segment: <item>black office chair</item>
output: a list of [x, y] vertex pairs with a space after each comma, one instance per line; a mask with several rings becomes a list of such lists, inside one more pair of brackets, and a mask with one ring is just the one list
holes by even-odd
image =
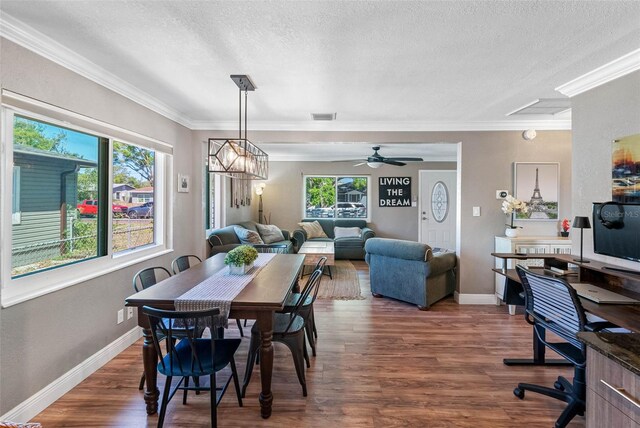
[[[158, 428], [163, 426], [167, 405], [178, 389], [184, 389], [183, 404], [187, 402], [187, 390], [210, 390], [211, 422], [212, 427], [217, 427], [217, 405], [222, 398], [232, 378], [233, 379], [239, 406], [243, 407], [239, 383], [234, 357], [236, 351], [241, 343], [241, 339], [225, 339], [201, 338], [202, 331], [205, 327], [214, 325], [214, 318], [221, 314], [218, 308], [201, 311], [195, 311], [183, 312], [162, 310], [144, 306], [142, 311], [149, 317], [154, 345], [159, 357], [158, 371], [166, 376], [165, 384], [158, 421]], [[216, 373], [230, 365], [232, 374], [221, 387], [217, 387], [216, 380]], [[209, 375], [209, 386], [203, 387], [197, 386], [189, 387], [189, 377], [197, 378]], [[191, 326], [187, 334], [176, 336], [173, 328], [174, 324]], [[178, 375], [181, 379], [173, 390], [171, 390], [172, 378]], [[161, 344], [163, 340], [167, 351], [163, 354]], [[221, 391], [219, 398], [216, 391]]]
[[[303, 396], [307, 396], [304, 364], [308, 357], [305, 341], [305, 314], [310, 313], [302, 311], [302, 307], [310, 295], [313, 303], [317, 295], [318, 289], [322, 275], [322, 270], [316, 270], [309, 279], [309, 283], [303, 292], [294, 310], [290, 313], [275, 313], [273, 323], [274, 323], [272, 341], [283, 343], [289, 348], [292, 354], [297, 375], [303, 391]], [[252, 328], [244, 380], [242, 390], [242, 396], [245, 397], [246, 389], [250, 381], [253, 368], [256, 363], [261, 342], [260, 333], [256, 322]]]
[[[201, 263], [202, 261], [198, 256], [194, 255], [186, 255], [175, 258], [172, 262], [171, 265], [174, 275], [186, 270], [198, 263]], [[239, 319], [236, 319], [236, 323], [240, 333], [240, 337], [244, 337], [242, 325]]]
[[[514, 390], [514, 395], [523, 400], [526, 390], [549, 396], [569, 403], [555, 423], [556, 428], [565, 427], [576, 414], [583, 415], [585, 410], [585, 401], [586, 389], [585, 384], [586, 348], [584, 344], [578, 340], [576, 334], [582, 331], [597, 331], [607, 328], [617, 326], [607, 322], [589, 323], [576, 291], [564, 280], [557, 278], [536, 274], [519, 265], [516, 268], [525, 292], [525, 318], [528, 323], [532, 324], [540, 341], [566, 359], [574, 365], [574, 377], [572, 383], [560, 375], [552, 388], [523, 383], [519, 383]], [[566, 341], [558, 343], [547, 340], [544, 330], [548, 330]]]
[[171, 266], [174, 275], [188, 269], [198, 263], [201, 263], [202, 261], [198, 256], [194, 255], [184, 255], [179, 257], [178, 257], [172, 261]]

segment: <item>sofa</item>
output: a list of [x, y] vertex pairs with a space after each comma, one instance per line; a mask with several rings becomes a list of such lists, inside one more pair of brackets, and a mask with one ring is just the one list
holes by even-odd
[[[257, 223], [253, 221], [245, 221], [215, 230], [209, 236], [207, 240], [210, 248], [209, 257], [219, 253], [228, 252], [242, 244], [235, 231], [235, 227], [244, 228], [259, 233], [257, 227]], [[284, 239], [283, 241], [274, 242], [269, 244], [248, 244], [254, 246], [260, 252], [269, 252], [290, 253], [294, 252], [293, 244], [290, 238], [290, 233], [286, 230], [281, 229]]]
[[[327, 236], [327, 238], [312, 238], [311, 241], [334, 241], [335, 259], [364, 259], [365, 252], [364, 247], [367, 240], [375, 236], [374, 231], [368, 227], [365, 220], [351, 219], [303, 219], [302, 222], [318, 222]], [[344, 237], [335, 238], [334, 229], [336, 227], [352, 228], [356, 227], [361, 229], [360, 236]], [[296, 253], [302, 245], [308, 240], [307, 235], [304, 229], [300, 228], [293, 231], [293, 238], [295, 246]]]
[[381, 238], [371, 238], [365, 244], [366, 255], [365, 260], [369, 266], [371, 292], [376, 297], [387, 297], [414, 304], [421, 310], [426, 310], [434, 303], [454, 293], [456, 286], [456, 280], [455, 275], [457, 260], [455, 252], [439, 251], [433, 251], [428, 245], [411, 241]]

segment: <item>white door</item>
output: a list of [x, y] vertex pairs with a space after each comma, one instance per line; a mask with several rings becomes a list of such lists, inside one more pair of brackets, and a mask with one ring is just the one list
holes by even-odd
[[456, 250], [456, 211], [457, 171], [420, 171], [420, 221], [420, 242], [427, 244], [433, 248], [438, 247]]

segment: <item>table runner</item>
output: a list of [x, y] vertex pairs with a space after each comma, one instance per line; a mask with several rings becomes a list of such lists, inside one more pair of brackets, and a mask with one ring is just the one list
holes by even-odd
[[216, 321], [215, 327], [227, 327], [228, 323], [228, 318], [232, 301], [243, 289], [277, 254], [264, 253], [258, 255], [253, 268], [245, 275], [230, 275], [227, 268], [223, 268], [175, 299], [175, 307], [177, 311], [195, 311], [216, 308], [220, 308], [220, 315]]

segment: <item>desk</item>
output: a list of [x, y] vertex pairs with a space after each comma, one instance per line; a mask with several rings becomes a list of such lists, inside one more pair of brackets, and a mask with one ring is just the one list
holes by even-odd
[[[262, 390], [259, 397], [262, 418], [267, 418], [271, 415], [273, 396], [271, 390], [271, 383], [273, 367], [273, 352], [272, 337], [274, 312], [283, 308], [289, 294], [296, 283], [303, 265], [304, 255], [277, 254], [239, 294], [231, 303], [230, 318], [243, 319], [255, 319], [261, 334], [260, 361], [260, 369]], [[138, 307], [138, 325], [143, 328], [144, 341], [142, 350], [146, 385], [144, 396], [147, 414], [157, 413], [159, 392], [157, 385], [157, 365], [158, 357], [153, 344], [148, 317], [142, 313], [142, 306], [146, 305], [158, 308], [174, 310], [174, 300], [225, 266], [224, 261], [225, 254], [220, 253], [193, 267], [129, 297], [125, 300], [126, 306]]]
[[[563, 277], [573, 282], [587, 282], [636, 299], [640, 300], [640, 275], [638, 275], [610, 270], [614, 266], [595, 261], [588, 263], [579, 263], [574, 261], [572, 256], [559, 254], [540, 254], [524, 255], [505, 253], [491, 253], [494, 257], [505, 260], [504, 269], [495, 268], [493, 271], [505, 276], [505, 302], [522, 305], [524, 301], [518, 296], [522, 289], [519, 278], [515, 269], [506, 269], [506, 259], [542, 259], [545, 265], [539, 269], [541, 273], [553, 266], [564, 269], [570, 264], [578, 266], [578, 276]], [[599, 304], [580, 297], [581, 304], [586, 311], [634, 332], [640, 332], [640, 305]], [[505, 359], [504, 364], [509, 365], [551, 365], [568, 364], [563, 360], [545, 360], [545, 348], [533, 331], [533, 359]]]

